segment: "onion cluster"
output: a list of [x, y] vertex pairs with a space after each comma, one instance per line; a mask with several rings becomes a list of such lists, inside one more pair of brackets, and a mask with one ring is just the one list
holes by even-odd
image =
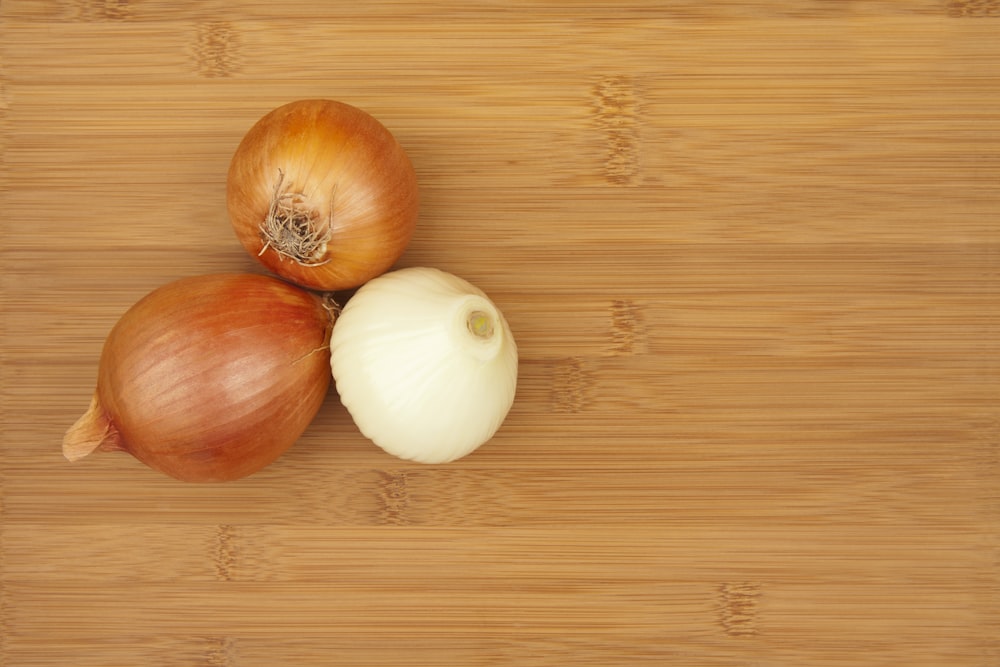
[[[230, 221], [239, 243], [273, 275], [214, 274], [181, 279], [154, 290], [125, 312], [106, 338], [90, 408], [65, 434], [62, 453], [72, 461], [97, 451], [125, 451], [155, 470], [187, 482], [223, 482], [251, 475], [273, 462], [300, 437], [319, 411], [333, 379], [342, 402], [363, 434], [392, 455], [427, 463], [444, 463], [468, 454], [494, 435], [513, 403], [517, 377], [517, 347], [503, 314], [482, 291], [459, 277], [428, 267], [390, 271], [413, 237], [419, 206], [417, 179], [409, 157], [389, 130], [366, 112], [338, 101], [309, 99], [277, 107], [252, 126], [237, 147], [228, 171], [226, 197]], [[330, 293], [359, 287], [339, 315]]]

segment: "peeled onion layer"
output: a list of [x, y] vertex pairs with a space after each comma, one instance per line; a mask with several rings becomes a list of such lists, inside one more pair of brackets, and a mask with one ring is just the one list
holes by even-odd
[[411, 267], [387, 273], [365, 284], [346, 303], [331, 336], [331, 368], [339, 397], [362, 434], [389, 453], [400, 458], [428, 464], [447, 463], [467, 455], [495, 436], [512, 405], [517, 385], [518, 355], [513, 335], [501, 311], [483, 291], [458, 276], [430, 267]]
[[300, 437], [321, 407], [331, 380], [328, 344], [333, 318], [319, 297], [277, 278], [251, 274], [217, 274], [180, 279], [153, 291], [127, 310], [108, 335], [100, 358], [97, 385], [89, 410], [67, 433], [62, 448], [67, 459], [77, 460], [95, 451], [123, 451], [173, 478], [193, 482], [221, 482], [245, 477], [272, 463]]
[[409, 244], [416, 225], [419, 203], [416, 173], [404, 149], [386, 127], [363, 110], [334, 100], [311, 99], [292, 102], [272, 110], [251, 127], [235, 150], [227, 177], [227, 206], [233, 230], [246, 251], [271, 272], [304, 287], [329, 292], [352, 289], [390, 269]]

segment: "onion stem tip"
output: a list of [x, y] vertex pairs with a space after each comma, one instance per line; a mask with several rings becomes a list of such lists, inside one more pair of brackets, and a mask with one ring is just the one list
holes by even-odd
[[467, 321], [468, 330], [475, 336], [484, 339], [488, 339], [492, 337], [494, 332], [494, 324], [493, 319], [487, 312], [476, 310], [469, 314]]
[[65, 458], [70, 461], [77, 461], [89, 455], [98, 450], [111, 450], [120, 449], [119, 434], [108, 418], [95, 396], [92, 400], [87, 412], [75, 422], [65, 434], [62, 445], [62, 451]]

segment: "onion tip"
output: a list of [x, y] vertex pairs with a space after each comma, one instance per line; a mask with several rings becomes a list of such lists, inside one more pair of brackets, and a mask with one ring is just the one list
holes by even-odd
[[62, 445], [63, 456], [70, 461], [77, 461], [99, 450], [108, 451], [121, 449], [119, 434], [101, 406], [96, 396], [94, 396], [87, 411], [65, 434]]

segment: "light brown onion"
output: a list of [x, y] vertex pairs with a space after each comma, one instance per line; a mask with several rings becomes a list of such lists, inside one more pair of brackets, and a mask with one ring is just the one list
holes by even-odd
[[227, 204], [230, 220], [238, 238], [246, 250], [272, 272], [302, 286], [325, 291], [353, 289], [390, 269], [404, 252], [413, 235], [418, 215], [419, 197], [415, 171], [405, 151], [389, 130], [371, 115], [355, 107], [338, 101], [311, 99], [288, 103], [266, 114], [244, 136], [231, 161], [227, 181]]
[[216, 274], [181, 279], [156, 289], [132, 306], [119, 320], [106, 339], [99, 365], [97, 385], [89, 410], [67, 433], [62, 446], [65, 457], [75, 461], [95, 451], [125, 451], [156, 470], [186, 482], [219, 482], [245, 477], [272, 463], [300, 437], [322, 405], [331, 379], [328, 344], [333, 317], [318, 296], [276, 278], [249, 274]]

